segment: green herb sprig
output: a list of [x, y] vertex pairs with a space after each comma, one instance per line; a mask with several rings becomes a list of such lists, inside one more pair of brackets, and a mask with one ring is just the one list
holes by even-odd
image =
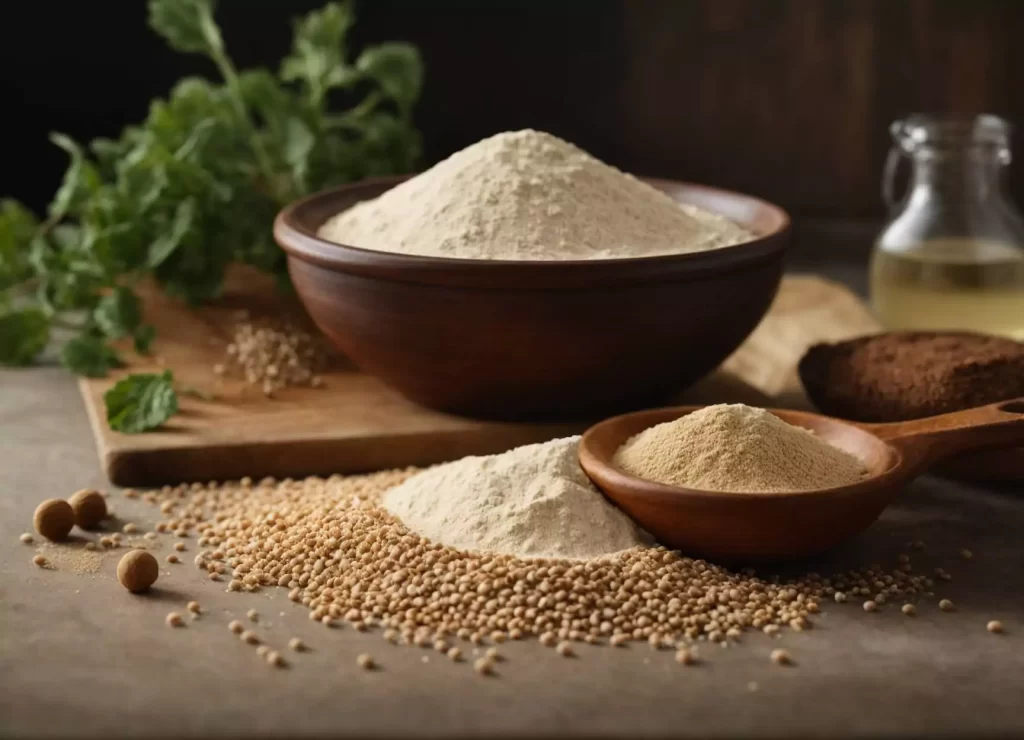
[[[168, 293], [195, 306], [220, 295], [227, 265], [243, 262], [273, 273], [286, 286], [285, 256], [272, 240], [271, 225], [276, 212], [292, 199], [331, 185], [366, 177], [412, 171], [420, 153], [420, 140], [410, 118], [422, 86], [422, 63], [415, 47], [394, 42], [368, 47], [351, 62], [345, 39], [355, 20], [350, 3], [331, 3], [295, 22], [292, 49], [275, 73], [267, 69], [237, 70], [227, 53], [221, 32], [214, 19], [215, 0], [149, 0], [149, 25], [175, 50], [207, 56], [221, 75], [218, 83], [194, 76], [181, 80], [165, 99], [154, 100], [144, 122], [126, 128], [118, 139], [96, 139], [86, 147], [59, 133], [50, 140], [69, 154], [70, 163], [43, 221], [16, 200], [0, 200], [0, 364], [30, 365], [48, 344], [55, 326], [72, 332], [60, 355], [62, 363], [77, 374], [98, 377], [124, 363], [110, 342], [129, 337], [138, 353], [147, 354], [154, 331], [144, 320], [136, 287], [150, 277]], [[111, 416], [108, 396], [108, 416], [113, 427], [133, 433], [154, 427], [164, 414], [120, 410]], [[162, 402], [161, 409], [176, 409], [176, 402]]]

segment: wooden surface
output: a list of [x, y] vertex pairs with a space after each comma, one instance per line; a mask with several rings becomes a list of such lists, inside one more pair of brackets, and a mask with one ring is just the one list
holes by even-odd
[[[342, 362], [324, 376], [325, 388], [287, 388], [268, 400], [258, 389], [231, 378], [220, 379], [213, 372], [213, 365], [224, 360], [224, 352], [238, 309], [247, 308], [257, 314], [286, 311], [299, 316], [297, 305], [282, 303], [253, 272], [234, 273], [225, 296], [217, 305], [193, 312], [158, 294], [147, 294], [146, 315], [158, 326], [153, 359], [138, 362], [106, 379], [82, 379], [81, 386], [103, 466], [110, 480], [123, 485], [145, 485], [187, 480], [350, 472], [435, 463], [471, 454], [488, 454], [522, 444], [582, 431], [588, 422], [548, 425], [479, 422], [428, 410], [409, 402], [377, 380]], [[853, 295], [840, 285], [809, 276], [787, 276], [776, 303], [786, 320], [776, 321], [775, 309], [726, 365], [728, 371], [714, 374], [677, 399], [697, 404], [729, 401], [778, 406], [779, 391], [794, 391], [778, 378], [788, 377], [800, 355], [768, 351], [777, 335], [796, 342], [812, 342], [815, 335], [782, 330], [798, 313], [794, 305], [830, 318], [855, 317], [856, 302], [833, 316], [828, 307], [836, 302], [846, 306]], [[164, 429], [140, 435], [125, 435], [109, 430], [104, 417], [102, 395], [121, 373], [160, 369], [155, 358], [174, 371], [179, 382], [215, 394], [211, 402], [183, 395], [180, 412]], [[781, 368], [776, 375], [763, 373], [768, 364]]]
[[753, 197], [688, 183], [646, 180], [677, 202], [696, 205], [733, 220], [755, 236], [745, 243], [696, 253], [579, 262], [458, 260], [381, 252], [334, 244], [318, 238], [316, 232], [329, 216], [388, 189], [405, 178], [385, 178], [326, 190], [290, 205], [276, 218], [274, 237], [288, 254], [289, 270], [297, 292], [319, 329], [360, 367], [427, 407], [478, 417], [521, 420], [595, 418], [662, 403], [666, 397], [707, 374], [740, 345], [765, 314], [778, 288], [790, 229], [788, 216], [781, 209]]

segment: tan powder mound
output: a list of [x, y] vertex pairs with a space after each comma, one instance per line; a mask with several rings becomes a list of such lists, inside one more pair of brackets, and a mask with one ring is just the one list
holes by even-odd
[[581, 260], [626, 258], [703, 251], [751, 240], [751, 234], [727, 219], [689, 204], [679, 205], [670, 197], [643, 182], [604, 163], [575, 146], [553, 135], [531, 130], [500, 133], [465, 148], [430, 169], [373, 199], [360, 203], [328, 220], [318, 232], [321, 237], [335, 242], [374, 250], [448, 258], [518, 260]]
[[630, 438], [615, 454], [614, 464], [628, 474], [656, 482], [701, 490], [737, 492], [780, 492], [828, 488], [850, 484], [862, 479], [867, 471], [859, 459], [820, 438], [810, 431], [788, 424], [765, 410], [737, 404], [706, 407], [674, 421], [654, 426]]

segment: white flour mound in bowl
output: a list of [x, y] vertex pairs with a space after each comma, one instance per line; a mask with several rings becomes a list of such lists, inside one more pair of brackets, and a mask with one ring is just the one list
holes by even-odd
[[523, 558], [592, 559], [650, 543], [642, 531], [623, 513], [606, 500], [585, 474], [577, 461], [578, 436], [519, 447], [498, 455], [465, 458], [426, 470], [385, 493], [383, 506], [413, 531], [435, 542], [462, 550], [505, 554]]
[[705, 251], [752, 240], [751, 234], [725, 218], [691, 205], [681, 205], [656, 189], [600, 161], [570, 143], [544, 132], [524, 130], [498, 134], [463, 149], [430, 169], [375, 198], [355, 205], [329, 219], [317, 233], [327, 241], [380, 251], [449, 258], [511, 260], [584, 260], [640, 257]]

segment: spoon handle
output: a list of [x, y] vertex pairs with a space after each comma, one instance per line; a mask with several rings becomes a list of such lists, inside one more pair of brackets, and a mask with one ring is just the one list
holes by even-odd
[[992, 447], [1009, 447], [1024, 444], [1024, 397], [922, 419], [894, 423], [857, 425], [899, 448], [916, 450], [932, 461], [963, 452]]

